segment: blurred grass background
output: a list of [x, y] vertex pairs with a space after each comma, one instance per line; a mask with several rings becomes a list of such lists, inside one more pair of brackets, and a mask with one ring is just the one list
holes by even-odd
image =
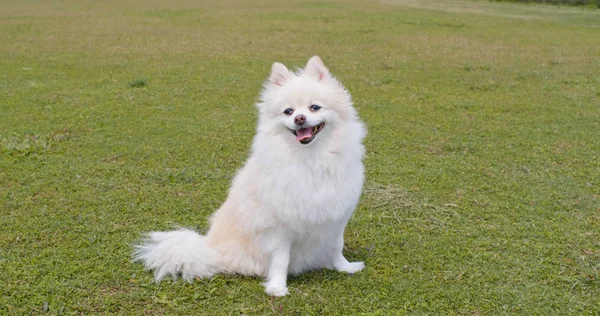
[[[461, 0], [315, 1], [25, 1], [0, 1], [0, 270], [0, 312], [8, 314], [47, 313], [194, 314], [560, 314], [600, 314], [600, 203], [599, 125], [600, 117], [600, 11], [593, 9]], [[256, 122], [255, 101], [274, 61], [301, 67], [311, 55], [319, 55], [353, 95], [357, 109], [368, 126], [365, 192], [346, 233], [348, 258], [366, 261], [367, 270], [353, 276], [323, 270], [289, 279], [291, 295], [277, 300], [265, 296], [258, 279], [220, 275], [211, 280], [154, 284], [151, 273], [130, 262], [131, 247], [145, 231], [171, 229], [175, 224], [206, 229], [208, 216], [223, 202], [232, 177], [247, 157]]]

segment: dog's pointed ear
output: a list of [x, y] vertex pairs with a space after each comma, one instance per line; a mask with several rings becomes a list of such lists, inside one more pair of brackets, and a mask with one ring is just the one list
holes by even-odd
[[316, 56], [314, 56], [309, 59], [305, 68], [305, 71], [310, 75], [314, 77], [320, 81], [322, 81], [327, 78], [331, 76], [330, 75], [329, 71], [322, 61], [320, 57]]
[[280, 86], [286, 81], [290, 79], [293, 74], [282, 64], [277, 62], [272, 65], [271, 73], [269, 78], [269, 82], [272, 84]]

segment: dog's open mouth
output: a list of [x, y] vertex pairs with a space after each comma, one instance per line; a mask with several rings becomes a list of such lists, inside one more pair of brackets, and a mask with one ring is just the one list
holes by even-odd
[[311, 142], [312, 142], [315, 137], [323, 128], [325, 124], [326, 123], [322, 122], [320, 124], [310, 127], [303, 128], [296, 130], [289, 130], [296, 136], [296, 140], [305, 145], [310, 143]]

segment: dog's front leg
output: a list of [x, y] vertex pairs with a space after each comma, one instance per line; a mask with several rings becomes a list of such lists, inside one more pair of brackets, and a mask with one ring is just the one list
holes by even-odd
[[275, 296], [284, 296], [289, 293], [286, 284], [290, 255], [291, 244], [285, 244], [285, 245], [281, 245], [273, 251], [271, 258], [266, 281], [263, 285], [265, 286], [265, 291], [268, 295]]
[[331, 259], [331, 265], [335, 271], [346, 272], [352, 274], [362, 270], [366, 267], [363, 262], [350, 262], [343, 256], [344, 240], [344, 234], [345, 226], [346, 222], [341, 222], [337, 228], [333, 230], [333, 234], [330, 236], [329, 243], [329, 255]]

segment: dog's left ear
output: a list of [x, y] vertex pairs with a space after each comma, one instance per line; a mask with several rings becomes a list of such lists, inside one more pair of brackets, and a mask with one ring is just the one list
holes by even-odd
[[320, 57], [316, 56], [314, 56], [309, 59], [305, 68], [305, 72], [314, 77], [320, 81], [322, 81], [330, 76], [329, 70], [326, 68], [322, 61]]

